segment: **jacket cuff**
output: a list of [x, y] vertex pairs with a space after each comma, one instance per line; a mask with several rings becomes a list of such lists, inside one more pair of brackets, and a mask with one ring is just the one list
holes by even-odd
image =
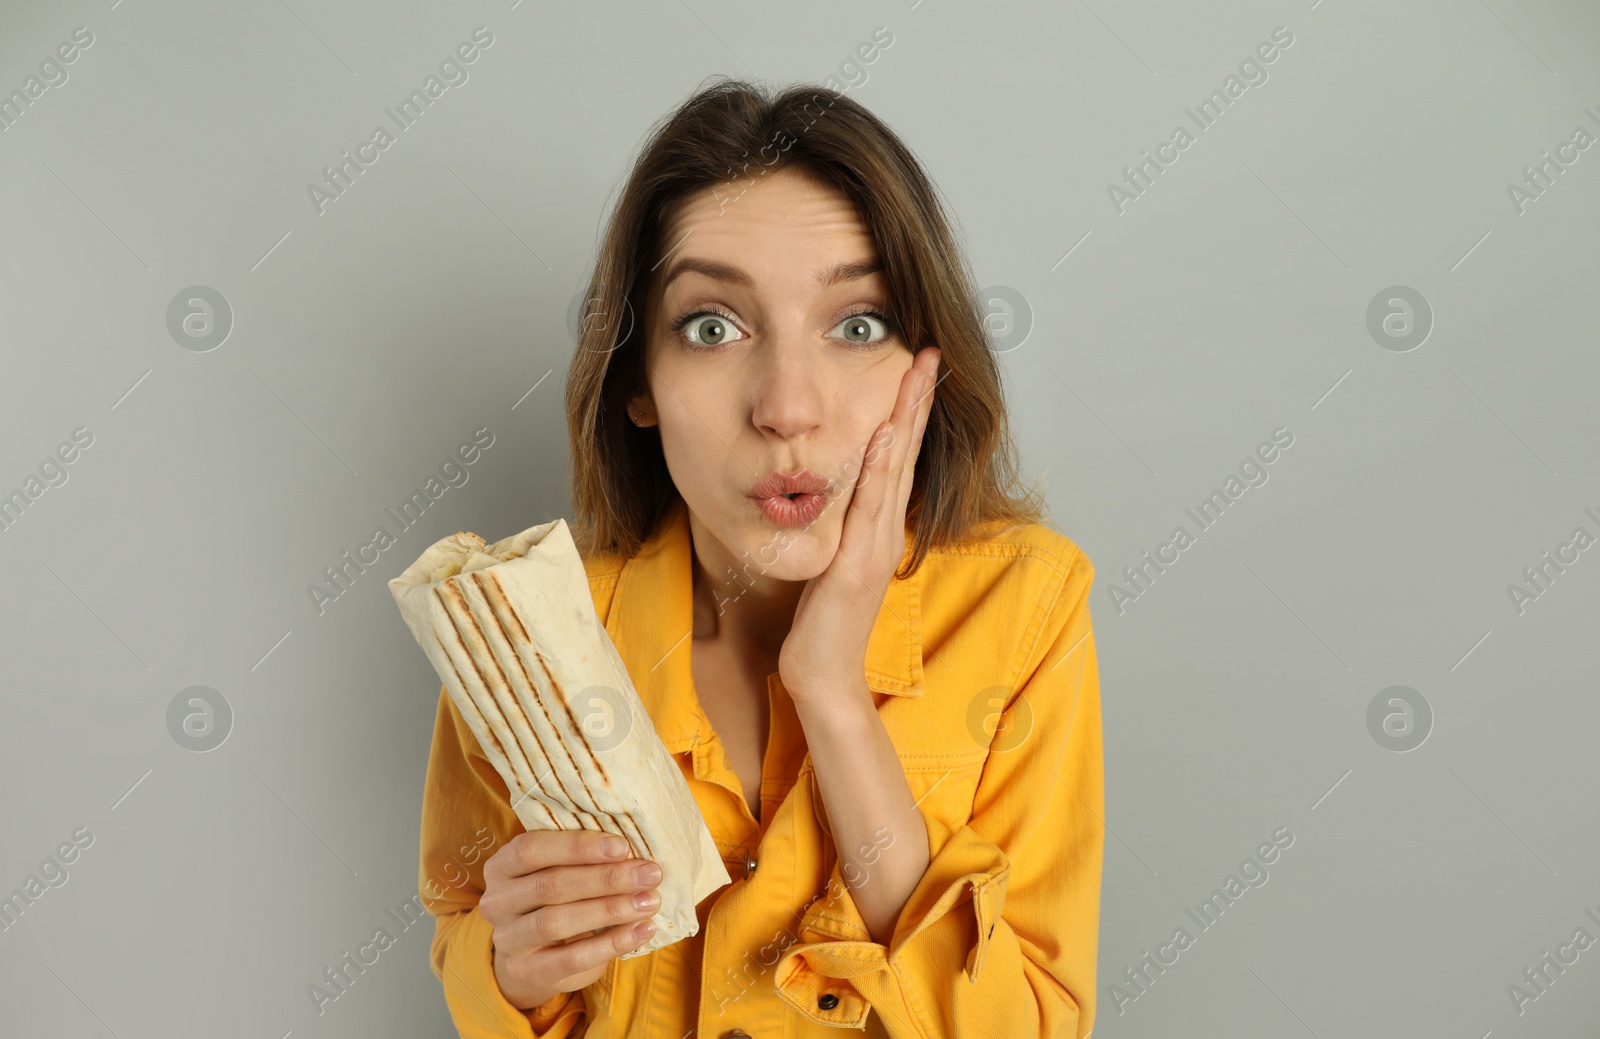
[[[808, 904], [798, 927], [799, 942], [786, 950], [776, 963], [774, 981], [778, 996], [814, 1022], [864, 1029], [869, 1007], [890, 1021], [923, 1021], [919, 995], [907, 983], [906, 947], [947, 940], [954, 935], [971, 936], [965, 945], [942, 955], [951, 975], [962, 969], [970, 982], [976, 983], [1004, 901], [1011, 863], [1001, 849], [963, 824], [933, 859], [899, 915], [888, 947], [874, 941], [842, 876], [839, 862], [832, 867], [827, 891]], [[960, 916], [928, 938], [918, 938], [954, 913]], [[838, 1002], [830, 1009], [822, 1009], [818, 1001], [831, 994]], [[925, 949], [915, 959], [925, 960]]]
[[576, 1029], [586, 1010], [580, 993], [562, 992], [536, 1007], [524, 1011], [509, 1003], [500, 989], [493, 970], [493, 928], [476, 908], [460, 914], [445, 952], [441, 977], [452, 1018], [463, 1039], [497, 1039], [514, 1036], [520, 1039], [564, 1039]]
[[[582, 1003], [570, 1016], [566, 1012], [578, 993], [570, 991], [560, 993], [543, 1003], [524, 1012], [533, 1029], [535, 1036], [543, 1037], [555, 1030], [554, 1026], [565, 1017], [570, 1017], [574, 1022], [583, 1009]], [[561, 1034], [565, 1034], [565, 1028]]]

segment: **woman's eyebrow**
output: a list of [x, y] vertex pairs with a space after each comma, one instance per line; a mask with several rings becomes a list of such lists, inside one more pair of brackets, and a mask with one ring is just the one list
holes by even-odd
[[[693, 257], [682, 257], [674, 264], [662, 283], [663, 292], [680, 273], [697, 272], [713, 279], [746, 287], [753, 287], [753, 280], [749, 274], [740, 268], [732, 265]], [[817, 280], [819, 285], [826, 287], [883, 272], [881, 259], [875, 258], [868, 261], [839, 263], [825, 269], [819, 273]]]

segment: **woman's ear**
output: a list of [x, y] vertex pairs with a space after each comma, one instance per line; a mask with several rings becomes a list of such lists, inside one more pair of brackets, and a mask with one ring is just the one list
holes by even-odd
[[628, 398], [627, 405], [630, 420], [637, 426], [646, 427], [656, 424], [653, 407], [646, 392]]

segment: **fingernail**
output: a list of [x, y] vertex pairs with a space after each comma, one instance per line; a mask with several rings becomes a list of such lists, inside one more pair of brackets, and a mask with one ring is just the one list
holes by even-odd
[[616, 836], [609, 836], [603, 842], [603, 854], [610, 858], [620, 858], [628, 851], [628, 844], [623, 838]]
[[635, 927], [634, 932], [637, 939], [646, 939], [655, 932], [655, 927], [654, 922], [646, 921]]
[[635, 895], [633, 901], [634, 907], [639, 910], [645, 910], [653, 908], [659, 902], [659, 896], [653, 891], [641, 892]]
[[654, 863], [647, 863], [637, 867], [635, 872], [636, 880], [639, 884], [653, 885], [661, 879], [661, 868]]

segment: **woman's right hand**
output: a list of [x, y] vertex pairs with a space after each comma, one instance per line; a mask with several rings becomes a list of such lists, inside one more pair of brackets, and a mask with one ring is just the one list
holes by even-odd
[[[643, 944], [655, 930], [649, 920], [659, 909], [660, 866], [648, 860], [620, 858], [629, 850], [624, 839], [599, 831], [533, 830], [516, 835], [484, 863], [485, 890], [479, 901], [479, 913], [493, 926], [493, 966], [496, 980], [507, 1001], [522, 1010], [534, 1008], [560, 993], [577, 990], [599, 979], [612, 959]], [[609, 841], [621, 846], [615, 857], [606, 853]]]

